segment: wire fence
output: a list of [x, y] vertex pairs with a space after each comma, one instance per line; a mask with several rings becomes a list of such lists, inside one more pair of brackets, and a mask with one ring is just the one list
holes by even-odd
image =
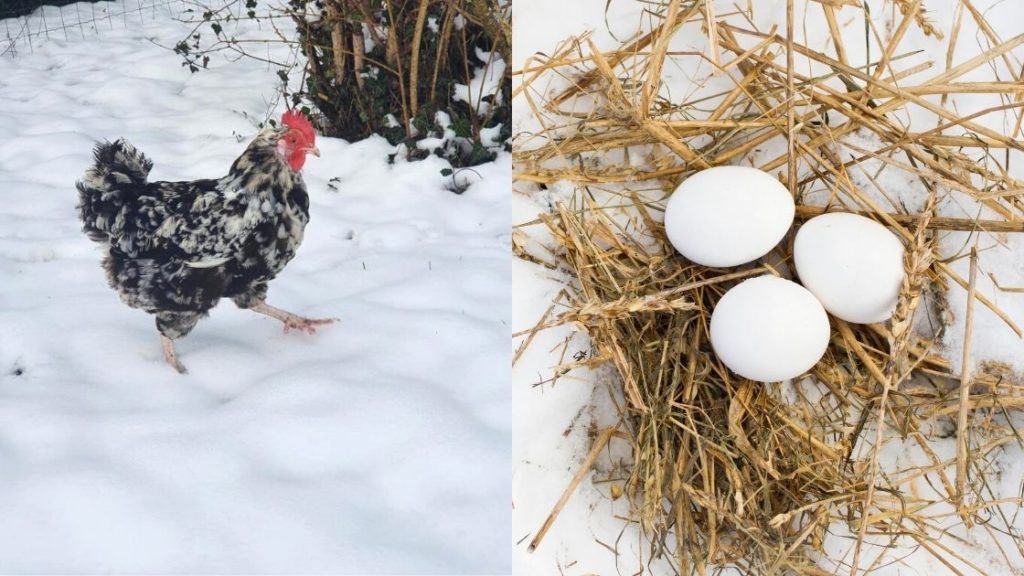
[[0, 20], [0, 56], [13, 55], [26, 51], [31, 53], [42, 43], [53, 38], [68, 41], [103, 35], [104, 31], [144, 24], [161, 16], [179, 17], [187, 7], [184, 0], [121, 0], [86, 3], [76, 0], [47, 0], [47, 5], [39, 6], [39, 0], [7, 0], [0, 3], [0, 15], [7, 14], [12, 16]]

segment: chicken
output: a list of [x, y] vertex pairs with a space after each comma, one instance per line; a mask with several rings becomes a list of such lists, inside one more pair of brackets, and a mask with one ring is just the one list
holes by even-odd
[[336, 319], [308, 319], [266, 304], [267, 285], [296, 254], [309, 218], [309, 201], [301, 173], [307, 154], [319, 156], [312, 124], [301, 114], [292, 110], [284, 114], [279, 127], [264, 128], [232, 165], [226, 177], [186, 182], [146, 182], [153, 162], [124, 140], [100, 143], [94, 149], [95, 163], [77, 184], [79, 195], [78, 211], [87, 237], [108, 248], [102, 264], [109, 282], [128, 306], [154, 314], [166, 362], [183, 374], [186, 370], [176, 356], [173, 341], [188, 334], [222, 297], [231, 298], [237, 306], [281, 320], [286, 332], [294, 329], [310, 333]]

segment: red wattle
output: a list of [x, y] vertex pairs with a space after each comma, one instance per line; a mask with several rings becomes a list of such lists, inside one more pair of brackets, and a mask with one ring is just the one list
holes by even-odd
[[287, 161], [292, 170], [297, 172], [301, 170], [304, 165], [306, 157], [305, 152], [297, 151], [288, 156]]

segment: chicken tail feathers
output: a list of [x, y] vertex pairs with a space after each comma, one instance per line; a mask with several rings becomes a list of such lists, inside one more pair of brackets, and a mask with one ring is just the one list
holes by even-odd
[[145, 189], [148, 175], [152, 167], [152, 161], [130, 144], [120, 139], [114, 142], [102, 142], [97, 144], [94, 150], [95, 164], [87, 170], [82, 179], [77, 182], [79, 197], [78, 209], [84, 232], [95, 242], [107, 242], [123, 234], [126, 222], [125, 211], [131, 209], [131, 201]]

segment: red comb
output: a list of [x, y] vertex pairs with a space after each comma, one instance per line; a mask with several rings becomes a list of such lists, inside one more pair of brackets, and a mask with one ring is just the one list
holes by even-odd
[[300, 112], [293, 109], [285, 112], [282, 117], [281, 122], [285, 125], [302, 133], [305, 138], [310, 144], [314, 143], [316, 134], [314, 129], [308, 118]]

